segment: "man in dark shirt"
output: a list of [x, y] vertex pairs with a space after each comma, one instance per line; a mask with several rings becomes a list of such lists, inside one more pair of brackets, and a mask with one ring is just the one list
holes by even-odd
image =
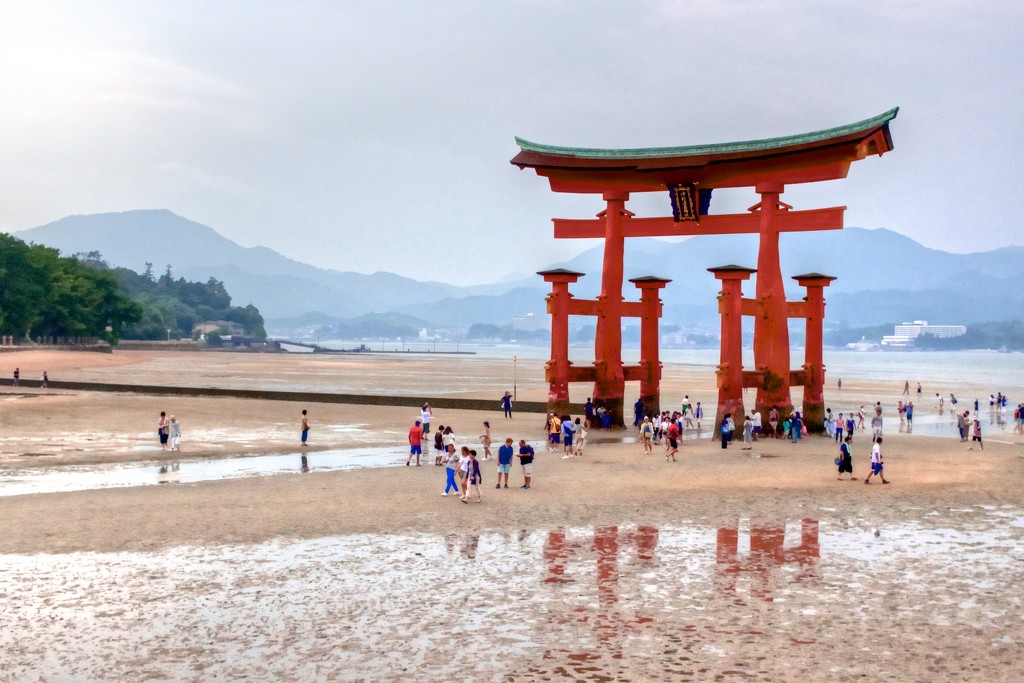
[[521, 464], [525, 483], [521, 488], [530, 490], [532, 477], [532, 466], [535, 454], [534, 449], [524, 440], [520, 440], [520, 448], [518, 456]]

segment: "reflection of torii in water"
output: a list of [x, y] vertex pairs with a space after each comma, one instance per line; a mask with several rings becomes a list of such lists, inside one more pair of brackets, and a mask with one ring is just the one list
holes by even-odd
[[[720, 407], [727, 398], [742, 400], [742, 388], [756, 386], [755, 410], [792, 409], [790, 386], [804, 385], [804, 414], [812, 428], [819, 428], [824, 411], [820, 324], [824, 303], [819, 291], [831, 278], [813, 272], [803, 277], [809, 288], [807, 301], [787, 302], [779, 260], [779, 237], [782, 232], [842, 229], [845, 206], [797, 211], [779, 199], [787, 185], [845, 178], [853, 161], [892, 150], [889, 124], [899, 109], [894, 109], [873, 118], [832, 129], [771, 139], [680, 147], [636, 149], [586, 149], [537, 144], [517, 138], [520, 152], [510, 161], [521, 169], [530, 168], [549, 181], [552, 191], [600, 195], [606, 206], [593, 220], [554, 219], [555, 238], [600, 238], [605, 242], [599, 295], [593, 300], [574, 299], [567, 288], [583, 274], [559, 269], [540, 273], [552, 286], [547, 309], [552, 318], [551, 359], [546, 365], [550, 412], [569, 413], [569, 383], [593, 382], [593, 402], [611, 415], [614, 425], [622, 427], [625, 381], [640, 381], [640, 397], [649, 412], [659, 410], [661, 366], [658, 356], [658, 319], [662, 313], [659, 290], [670, 281], [649, 276], [631, 280], [641, 291], [640, 303], [623, 300], [624, 238], [752, 233], [760, 235], [755, 299], [742, 299], [737, 280], [730, 301], [719, 300], [725, 331], [725, 308], [730, 308], [729, 338], [723, 340], [723, 359], [719, 371]], [[568, 317], [572, 315], [596, 317], [594, 363], [589, 366], [575, 366], [568, 360]], [[752, 187], [760, 198], [742, 214], [709, 214], [712, 189]], [[640, 218], [625, 208], [631, 194], [668, 191], [674, 215]], [[788, 318], [806, 318], [808, 326], [807, 353], [802, 370], [790, 370]], [[622, 360], [622, 319], [641, 318], [640, 363], [626, 367]], [[754, 316], [754, 371], [743, 372], [740, 358], [725, 351], [741, 348], [739, 316]]]
[[[548, 532], [543, 552], [547, 568], [544, 582], [548, 584], [566, 584], [575, 581], [566, 576], [566, 569], [570, 561], [589, 558], [592, 554], [596, 562], [596, 581], [600, 609], [591, 622], [600, 641], [607, 646], [620, 647], [620, 642], [628, 631], [639, 625], [653, 621], [650, 617], [639, 615], [632, 619], [626, 619], [616, 606], [619, 601], [619, 555], [621, 550], [631, 546], [635, 547], [637, 559], [642, 566], [652, 565], [658, 540], [658, 528], [640, 525], [635, 531], [621, 532], [617, 526], [595, 528], [591, 538], [571, 538], [562, 527]], [[579, 607], [573, 617], [560, 617], [567, 623], [571, 620], [590, 621], [586, 607]]]
[[773, 587], [775, 574], [784, 564], [795, 563], [801, 568], [794, 580], [799, 581], [816, 575], [820, 554], [818, 534], [819, 525], [817, 520], [803, 519], [801, 523], [800, 545], [785, 549], [785, 527], [769, 525], [752, 525], [750, 529], [750, 553], [744, 558], [740, 558], [738, 551], [739, 532], [736, 527], [719, 528], [717, 534], [716, 559], [719, 575], [724, 581], [721, 590], [735, 593], [738, 578], [745, 574], [751, 575], [751, 594], [768, 602], [774, 601]]

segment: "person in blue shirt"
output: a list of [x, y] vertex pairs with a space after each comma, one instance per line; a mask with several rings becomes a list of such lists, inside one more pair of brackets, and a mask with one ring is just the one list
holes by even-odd
[[563, 445], [565, 454], [562, 458], [570, 458], [573, 454], [573, 438], [575, 433], [575, 429], [570, 416], [567, 415], [562, 417], [561, 428]]
[[508, 477], [510, 470], [514, 453], [512, 438], [507, 438], [504, 445], [499, 447], [498, 452], [497, 479], [496, 489], [502, 488], [502, 477], [504, 477], [504, 488], [508, 489]]
[[524, 478], [524, 484], [521, 488], [529, 490], [531, 486], [532, 476], [532, 467], [535, 455], [534, 449], [526, 441], [521, 439], [519, 452], [519, 456]]

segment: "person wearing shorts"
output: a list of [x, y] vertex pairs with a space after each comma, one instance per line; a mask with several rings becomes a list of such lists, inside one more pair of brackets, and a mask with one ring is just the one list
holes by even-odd
[[560, 427], [561, 429], [564, 454], [563, 458], [570, 458], [573, 454], [573, 439], [575, 431], [570, 416], [563, 416]]
[[535, 453], [534, 449], [524, 440], [520, 440], [520, 448], [518, 456], [520, 460], [525, 484], [520, 487], [528, 490], [531, 488], [532, 476], [532, 469]]
[[652, 453], [653, 447], [653, 439], [654, 429], [649, 417], [645, 417], [639, 429], [643, 444], [644, 454], [648, 454]]
[[[508, 476], [511, 468], [512, 460], [514, 455], [513, 442], [513, 438], [506, 438], [504, 445], [499, 447], [498, 451], [497, 482], [495, 488], [508, 488]], [[501, 484], [504, 476], [504, 485]]]
[[665, 457], [667, 463], [671, 457], [672, 462], [676, 460], [676, 455], [678, 451], [678, 442], [681, 436], [681, 435], [677, 420], [672, 420], [669, 425], [667, 434], [668, 444]]
[[157, 426], [158, 435], [161, 446], [161, 450], [166, 450], [168, 445], [169, 431], [169, 422], [166, 417], [166, 413], [161, 410]]
[[973, 419], [972, 436], [972, 444], [969, 448], [969, 450], [973, 450], [973, 443], [977, 442], [979, 445], [981, 450], [984, 450], [982, 438], [980, 421], [977, 419]]
[[877, 475], [881, 478], [883, 484], [891, 483], [885, 479], [883, 469], [884, 469], [881, 448], [881, 444], [883, 440], [880, 436], [876, 440], [872, 448], [871, 457], [871, 471], [865, 479], [865, 484], [869, 484], [872, 476]]
[[300, 438], [301, 442], [301, 446], [308, 446], [307, 442], [310, 425], [307, 412], [304, 408], [301, 412], [300, 430], [301, 432]]
[[420, 420], [416, 420], [414, 426], [409, 430], [408, 437], [410, 448], [410, 453], [406, 465], [409, 466], [412, 458], [415, 454], [416, 460], [416, 466], [421, 466], [420, 458], [422, 453], [422, 445], [423, 431]]
[[549, 450], [556, 450], [556, 446], [560, 443], [561, 427], [561, 422], [557, 416], [553, 413], [551, 413], [548, 420], [549, 434]]

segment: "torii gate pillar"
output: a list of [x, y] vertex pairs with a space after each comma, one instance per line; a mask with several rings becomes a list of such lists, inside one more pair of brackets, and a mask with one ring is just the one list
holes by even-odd
[[659, 291], [672, 280], [648, 276], [629, 280], [641, 290], [640, 307], [641, 311], [640, 350], [640, 358], [638, 372], [640, 376], [640, 398], [643, 403], [645, 415], [656, 414], [660, 409], [660, 381], [662, 374], [662, 366], [659, 353], [659, 320], [661, 316], [662, 306]]
[[570, 404], [569, 387], [571, 363], [568, 358], [568, 348], [569, 344], [568, 323], [572, 295], [569, 291], [569, 284], [576, 282], [583, 273], [560, 269], [540, 272], [545, 281], [552, 284], [552, 291], [547, 297], [547, 311], [551, 317], [551, 358], [545, 365], [546, 378], [549, 384], [548, 410], [562, 415], [568, 413]]
[[[717, 418], [720, 422], [726, 413], [733, 413], [734, 421], [738, 428], [742, 428], [745, 413], [743, 407], [743, 388], [744, 384], [742, 356], [742, 285], [756, 270], [733, 265], [707, 269], [722, 283], [722, 290], [718, 296], [721, 330], [720, 362], [717, 371], [718, 399]], [[716, 428], [714, 438], [720, 438], [719, 432]]]
[[803, 408], [804, 421], [810, 431], [821, 431], [824, 423], [824, 383], [825, 367], [823, 361], [823, 323], [825, 303], [823, 289], [837, 278], [817, 273], [811, 273], [792, 277], [799, 285], [807, 288], [801, 312], [799, 303], [795, 305], [798, 313], [802, 312], [806, 322], [805, 361], [803, 367], [803, 382], [804, 387]]

